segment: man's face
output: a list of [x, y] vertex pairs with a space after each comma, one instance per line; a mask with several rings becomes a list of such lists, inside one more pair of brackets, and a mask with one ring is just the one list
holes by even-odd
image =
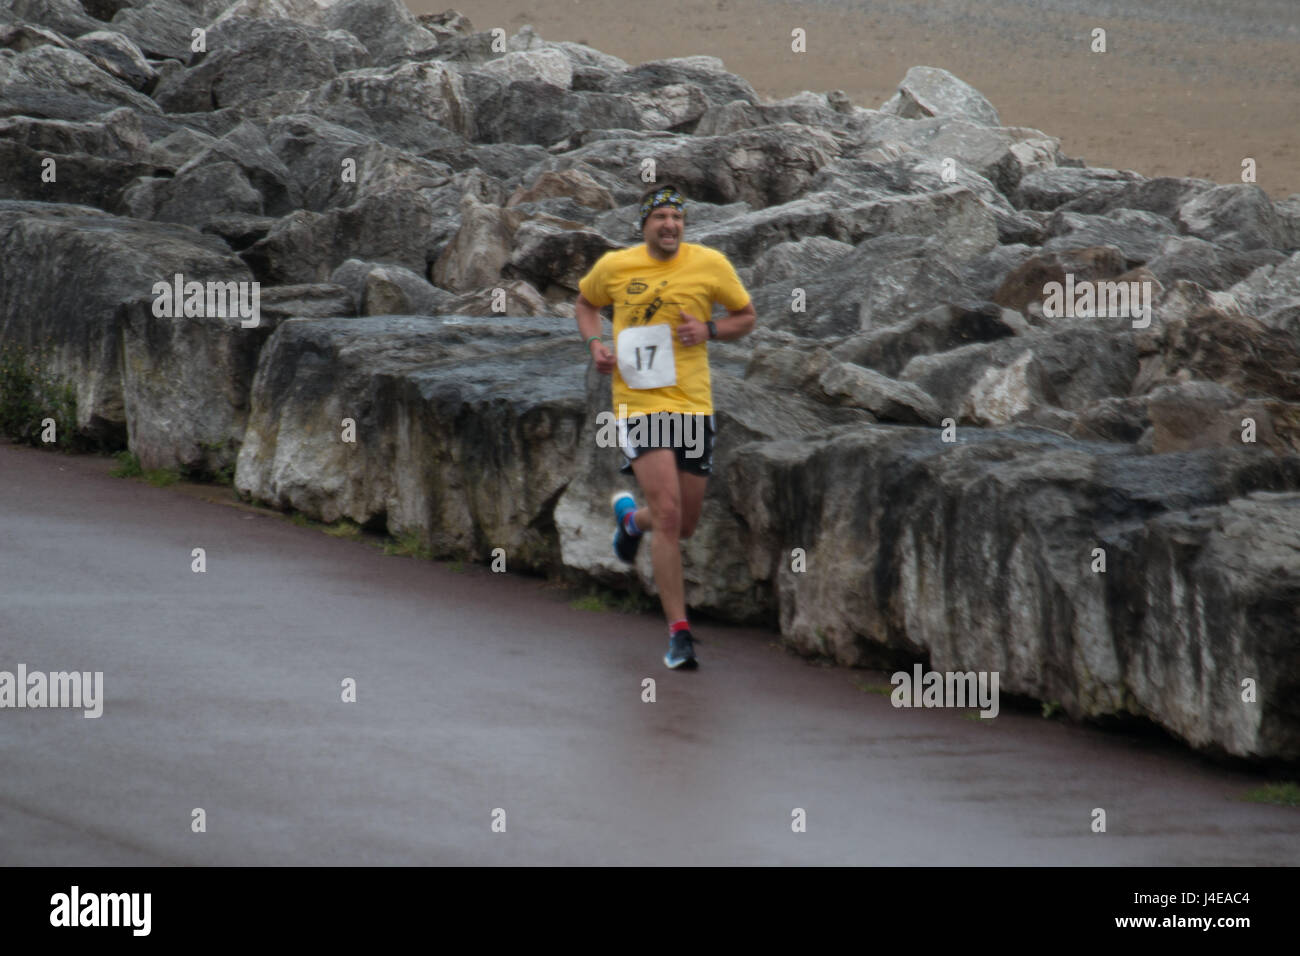
[[671, 258], [678, 251], [684, 230], [684, 216], [681, 210], [671, 206], [661, 206], [651, 211], [643, 228], [643, 236], [650, 254], [658, 258]]

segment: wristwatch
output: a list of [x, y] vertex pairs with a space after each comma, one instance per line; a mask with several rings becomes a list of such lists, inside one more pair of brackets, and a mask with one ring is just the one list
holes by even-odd
[[714, 320], [709, 320], [706, 324], [708, 328], [709, 335], [709, 339], [717, 339], [718, 335], [716, 324]]

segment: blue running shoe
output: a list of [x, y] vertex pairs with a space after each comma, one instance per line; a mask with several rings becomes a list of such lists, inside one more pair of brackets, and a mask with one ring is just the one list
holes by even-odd
[[611, 500], [616, 521], [616, 529], [613, 539], [613, 547], [616, 555], [623, 561], [630, 564], [635, 563], [636, 555], [643, 535], [632, 536], [624, 530], [624, 520], [627, 514], [636, 510], [635, 499], [631, 493], [624, 491], [615, 494]]
[[669, 649], [664, 658], [665, 665], [671, 669], [683, 668], [688, 669], [695, 669], [698, 665], [693, 646], [693, 639], [689, 630], [682, 630], [677, 632], [670, 637]]

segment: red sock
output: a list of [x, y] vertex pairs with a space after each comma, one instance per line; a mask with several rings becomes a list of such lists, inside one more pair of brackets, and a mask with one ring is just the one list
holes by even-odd
[[689, 624], [685, 618], [670, 624], [670, 637], [674, 635], [679, 631], [685, 630], [689, 631]]

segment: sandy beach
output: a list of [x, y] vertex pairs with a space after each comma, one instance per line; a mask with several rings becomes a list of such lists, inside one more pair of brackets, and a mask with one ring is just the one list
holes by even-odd
[[[480, 31], [502, 26], [510, 35], [528, 23], [546, 40], [579, 40], [634, 64], [665, 57], [705, 54], [717, 56], [765, 97], [780, 98], [805, 90], [843, 90], [856, 105], [875, 108], [887, 99], [910, 65], [944, 67], [981, 90], [999, 111], [1003, 124], [1034, 127], [1061, 138], [1063, 151], [1092, 165], [1132, 169], [1146, 175], [1196, 176], [1220, 182], [1240, 182], [1243, 158], [1255, 158], [1258, 184], [1276, 199], [1300, 191], [1300, 5], [1293, 0], [1188, 1], [1180, 0], [1007, 0], [993, 4], [947, 0], [830, 3], [801, 0], [666, 0], [653, 6], [631, 0], [535, 0], [527, 5], [501, 0], [460, 0], [455, 5]], [[416, 14], [448, 9], [445, 0], [407, 0]], [[791, 52], [791, 33], [797, 27], [806, 30], [807, 52]], [[1106, 53], [1091, 52], [1093, 29], [1106, 30]]]

